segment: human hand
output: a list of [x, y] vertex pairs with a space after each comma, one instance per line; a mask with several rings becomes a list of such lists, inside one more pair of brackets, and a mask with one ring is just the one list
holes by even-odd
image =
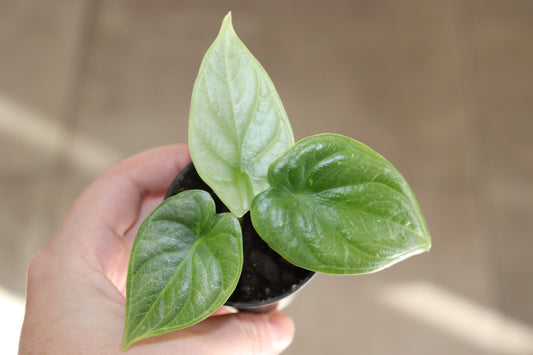
[[[186, 145], [174, 145], [153, 149], [116, 163], [88, 187], [77, 200], [53, 238], [31, 261], [28, 274], [26, 313], [20, 340], [20, 354], [119, 354], [124, 326], [125, 306], [125, 287], [129, 255], [136, 232], [141, 222], [160, 201], [166, 189], [176, 174], [191, 161]], [[126, 353], [133, 354], [275, 354], [284, 350], [292, 341], [294, 330], [292, 320], [278, 311], [265, 314], [236, 313], [213, 316], [191, 327], [144, 340], [134, 344]]]

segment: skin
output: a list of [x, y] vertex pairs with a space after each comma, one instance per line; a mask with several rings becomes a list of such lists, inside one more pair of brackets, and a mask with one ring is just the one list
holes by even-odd
[[[52, 239], [31, 261], [28, 272], [26, 313], [20, 340], [20, 354], [120, 354], [125, 312], [125, 290], [127, 267], [131, 246], [140, 223], [161, 200], [164, 192], [172, 180], [191, 160], [186, 145], [173, 145], [153, 149], [113, 164], [81, 194]], [[141, 341], [132, 345], [126, 354], [279, 354], [291, 343], [294, 333], [294, 327], [291, 319], [278, 311], [265, 314], [231, 313], [222, 308], [217, 314], [191, 327]]]

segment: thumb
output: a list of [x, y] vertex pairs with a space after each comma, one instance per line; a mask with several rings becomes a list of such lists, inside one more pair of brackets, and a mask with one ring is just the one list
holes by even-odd
[[150, 353], [165, 354], [169, 353], [213, 355], [225, 354], [240, 355], [250, 355], [279, 354], [289, 346], [294, 336], [294, 327], [292, 319], [280, 312], [274, 312], [258, 314], [243, 312], [238, 313], [211, 317], [191, 327], [144, 340], [132, 345], [130, 349], [133, 353]]

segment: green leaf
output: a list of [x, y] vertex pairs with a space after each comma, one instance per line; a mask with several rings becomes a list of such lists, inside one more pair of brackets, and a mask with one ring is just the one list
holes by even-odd
[[126, 349], [133, 343], [141, 339], [190, 326], [206, 318], [224, 304], [236, 287], [241, 272], [243, 259], [241, 230], [238, 220], [231, 214], [216, 215], [214, 202], [208, 192], [197, 190], [189, 190], [166, 200], [147, 217], [140, 227], [133, 245], [127, 276], [126, 318], [122, 348]]
[[204, 57], [194, 86], [191, 103], [189, 123], [189, 143], [192, 159], [201, 178], [211, 187], [232, 213], [239, 217], [248, 211], [254, 196], [268, 187], [267, 176], [269, 165], [294, 144], [293, 134], [286, 114], [273, 84], [265, 71], [237, 36], [232, 26], [230, 12], [223, 21], [219, 34]]
[[299, 142], [270, 167], [268, 178], [272, 187], [256, 197], [251, 208], [252, 221], [259, 235], [276, 251], [293, 264], [315, 271], [337, 274], [354, 274], [374, 272], [387, 267], [415, 254], [429, 250], [431, 242], [425, 222], [414, 196], [406, 181], [396, 169], [380, 155], [361, 143], [343, 136], [327, 134], [310, 137]]

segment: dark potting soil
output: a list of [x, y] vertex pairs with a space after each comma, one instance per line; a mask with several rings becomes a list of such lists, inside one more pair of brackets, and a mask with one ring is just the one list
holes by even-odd
[[[251, 303], [267, 302], [279, 299], [293, 292], [313, 276], [314, 272], [295, 266], [287, 261], [272, 249], [262, 240], [254, 229], [248, 212], [240, 219], [243, 236], [243, 246], [244, 258], [243, 269], [237, 287], [226, 304], [234, 306], [241, 306]], [[229, 212], [228, 208], [224, 205], [207, 184], [198, 175], [191, 163], [178, 176], [169, 189], [165, 198], [168, 198], [183, 191], [193, 189], [200, 189], [209, 192], [215, 201], [217, 213]]]

